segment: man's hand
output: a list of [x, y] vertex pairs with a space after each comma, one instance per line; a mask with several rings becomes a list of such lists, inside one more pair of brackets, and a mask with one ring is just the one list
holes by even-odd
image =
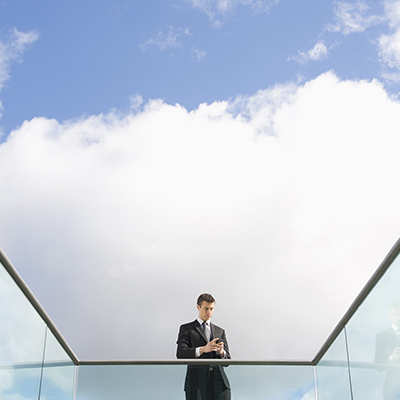
[[218, 344], [217, 342], [219, 339], [220, 338], [216, 338], [209, 342], [208, 342], [206, 346], [200, 348], [200, 354], [204, 353], [208, 353], [213, 351], [218, 352], [222, 357], [224, 354], [224, 345], [222, 341], [221, 340]]
[[400, 348], [398, 347], [396, 347], [390, 357], [392, 361], [393, 360], [396, 360], [398, 363], [400, 359]]

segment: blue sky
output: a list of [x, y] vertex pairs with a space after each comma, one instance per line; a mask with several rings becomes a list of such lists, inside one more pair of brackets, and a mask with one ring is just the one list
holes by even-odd
[[[196, 318], [195, 300], [201, 292], [211, 292], [218, 301], [214, 321], [226, 329], [234, 358], [289, 359], [311, 359], [399, 236], [400, 194], [395, 184], [400, 166], [400, 106], [398, 99], [400, 76], [400, 1], [308, 1], [236, 0], [110, 1], [11, 1], [0, 3], [0, 89], [2, 138], [0, 144], [0, 245], [80, 358], [174, 358], [178, 325]], [[247, 335], [244, 326], [235, 324], [238, 316], [256, 324], [263, 320], [253, 339], [259, 344], [249, 353], [241, 339]], [[179, 302], [167, 310], [164, 304], [171, 294], [179, 293]], [[136, 329], [144, 320], [151, 326], [147, 331]], [[291, 333], [292, 325], [300, 327], [295, 341]], [[136, 343], [152, 343], [150, 353]], [[157, 334], [160, 324], [166, 333], [161, 339]], [[246, 300], [235, 301], [238, 292]]]
[[[357, 26], [346, 28], [343, 15], [339, 13], [345, 3], [325, 1], [276, 1], [269, 5], [269, 1], [227, 2], [228, 10], [218, 12], [219, 1], [107, 1], [16, 1], [2, 1], [0, 8], [1, 35], [4, 41], [14, 27], [22, 32], [36, 32], [40, 38], [30, 45], [23, 57], [23, 62], [12, 66], [12, 75], [1, 95], [4, 111], [1, 123], [6, 134], [25, 120], [38, 116], [63, 120], [107, 112], [113, 108], [124, 111], [130, 108], [130, 96], [139, 95], [145, 100], [159, 98], [170, 104], [179, 103], [191, 111], [201, 103], [232, 98], [238, 95], [249, 95], [278, 83], [311, 79], [328, 70], [333, 70], [342, 79], [367, 79], [380, 78], [383, 69], [376, 43], [380, 34], [388, 30], [386, 23], [363, 23], [355, 17], [356, 12], [365, 20], [372, 15], [378, 19], [384, 15], [383, 3], [377, 1], [351, 4], [366, 4], [365, 8], [350, 8], [345, 11]], [[298, 62], [295, 57], [312, 49], [319, 41], [326, 47], [326, 57], [321, 52], [315, 60]], [[391, 84], [390, 91], [395, 93], [399, 86]], [[337, 32], [328, 31], [329, 26], [337, 26]], [[203, 4], [208, 4], [208, 10], [198, 8]]]

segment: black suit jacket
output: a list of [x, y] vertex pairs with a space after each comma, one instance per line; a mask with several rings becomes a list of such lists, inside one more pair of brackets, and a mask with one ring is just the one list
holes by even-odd
[[388, 399], [400, 395], [400, 360], [390, 360], [389, 358], [396, 347], [400, 347], [400, 341], [393, 329], [390, 328], [376, 335], [375, 362], [381, 364], [385, 364], [376, 368], [381, 371], [386, 371], [386, 375], [383, 392], [384, 397]]
[[[177, 358], [182, 359], [191, 359], [196, 358], [195, 353], [197, 347], [205, 346], [208, 343], [206, 337], [197, 319], [194, 321], [180, 326], [177, 344]], [[210, 372], [209, 366], [203, 366], [189, 365], [187, 371], [185, 382], [185, 391], [191, 391], [199, 389], [201, 391], [206, 390], [207, 383]], [[224, 329], [210, 323], [212, 338], [219, 338], [224, 342], [225, 358], [230, 359], [229, 347]], [[226, 389], [230, 389], [230, 385], [224, 369], [221, 365], [213, 366], [214, 370], [214, 373], [219, 373]], [[216, 352], [212, 352], [210, 353], [204, 353], [198, 358], [203, 359], [221, 359], [222, 357]]]

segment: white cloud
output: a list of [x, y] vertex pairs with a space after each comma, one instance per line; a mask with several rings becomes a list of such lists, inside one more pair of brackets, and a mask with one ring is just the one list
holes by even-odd
[[[184, 39], [192, 35], [189, 27], [184, 28], [180, 27], [176, 28], [170, 26], [168, 32], [164, 33], [160, 31], [157, 35], [143, 43], [139, 47], [143, 50], [141, 51], [145, 51], [151, 46], [155, 46], [161, 51], [172, 51], [178, 49], [182, 49], [187, 44]], [[201, 61], [207, 53], [205, 51], [201, 50], [196, 47], [192, 46], [190, 51], [190, 55], [193, 60], [197, 62]]]
[[200, 61], [205, 57], [207, 53], [206, 52], [199, 49], [195, 47], [193, 47], [192, 50], [192, 57], [195, 61], [199, 62]]
[[400, 69], [400, 29], [393, 33], [394, 34], [380, 36], [379, 41], [380, 56], [382, 60], [389, 68], [393, 68]]
[[[341, 45], [338, 41], [333, 42], [327, 40], [327, 32], [348, 35], [356, 32], [360, 33], [365, 31], [372, 26], [387, 22], [387, 17], [375, 13], [368, 5], [365, 1], [358, 1], [354, 3], [340, 2], [335, 2], [333, 11], [334, 15], [335, 23], [326, 25], [319, 35], [320, 38], [313, 48], [307, 51], [298, 51], [298, 55], [287, 58], [289, 60], [295, 60], [302, 64], [306, 64], [310, 61], [317, 61], [327, 58], [330, 50]], [[330, 42], [330, 45], [326, 46], [325, 42]]]
[[[337, 33], [345, 35], [364, 32], [369, 28], [376, 25], [380, 25], [387, 28], [387, 33], [383, 33], [370, 39], [373, 44], [377, 46], [379, 56], [383, 69], [381, 73], [382, 78], [389, 84], [399, 82], [400, 56], [400, 0], [388, 0], [383, 3], [384, 7], [384, 12], [378, 12], [369, 7], [367, 3], [363, 1], [358, 1], [354, 3], [337, 2], [334, 7], [334, 16], [336, 20], [336, 24], [328, 24], [318, 36], [326, 38], [326, 32]], [[287, 59], [289, 60], [295, 60], [302, 64], [306, 64], [309, 60], [320, 60], [326, 58], [331, 50], [339, 45], [337, 42], [328, 46], [324, 43], [328, 40], [320, 39], [312, 49], [305, 52], [299, 50], [297, 55]]]
[[[258, 92], [255, 96], [201, 106], [190, 112], [180, 106], [151, 100], [141, 111], [123, 116], [113, 113], [61, 123], [55, 120], [36, 118], [16, 129], [0, 147], [0, 243], [80, 358], [117, 358], [149, 359], [174, 358], [178, 325], [196, 318], [195, 299], [200, 292], [209, 291], [218, 299], [213, 321], [226, 328], [233, 355], [236, 359], [281, 359], [312, 358], [320, 346], [398, 237], [400, 194], [395, 184], [400, 163], [397, 151], [399, 144], [400, 105], [389, 97], [378, 81], [341, 81], [332, 73], [327, 73], [301, 86], [285, 85]], [[245, 325], [236, 323], [238, 317], [258, 326], [251, 339], [257, 345], [251, 350], [242, 340], [249, 335]]]
[[334, 11], [337, 22], [335, 25], [330, 25], [325, 29], [332, 32], [340, 32], [345, 35], [356, 32], [363, 32], [372, 26], [377, 24], [386, 25], [389, 31], [388, 33], [382, 34], [374, 41], [377, 45], [381, 62], [384, 68], [382, 76], [388, 83], [399, 82], [399, 76], [397, 71], [393, 72], [391, 69], [400, 70], [400, 0], [389, 0], [384, 2], [384, 12], [380, 14], [373, 14], [372, 10], [365, 2], [347, 3], [340, 2], [336, 4]]
[[129, 98], [130, 102], [130, 108], [133, 110], [138, 110], [143, 103], [143, 98], [141, 95], [137, 94], [133, 95], [132, 94]]
[[271, 136], [275, 136], [274, 125], [273, 127], [274, 116], [278, 109], [280, 109], [284, 103], [293, 96], [299, 87], [295, 84], [286, 84], [282, 85], [275, 85], [274, 87], [267, 90], [259, 90], [256, 94], [249, 96], [237, 96], [234, 100], [230, 102], [226, 110], [239, 121], [243, 120], [247, 125], [248, 123], [256, 134], [265, 134]]
[[121, 4], [119, 5], [114, 5], [110, 6], [110, 10], [117, 18], [121, 18], [122, 16], [126, 15], [130, 8], [129, 5], [125, 4]]
[[[386, 19], [388, 22], [390, 33], [381, 35], [378, 39], [379, 54], [384, 65], [392, 69], [400, 70], [400, 1], [387, 1], [385, 4], [385, 11]], [[389, 81], [396, 81], [397, 72], [385, 72], [384, 75]]]
[[383, 79], [390, 84], [400, 82], [400, 72], [396, 73], [397, 72], [383, 72], [382, 75]]
[[335, 4], [334, 13], [336, 21], [336, 25], [329, 25], [326, 29], [330, 31], [339, 32], [343, 33], [345, 35], [356, 32], [363, 32], [371, 26], [382, 22], [382, 18], [371, 13], [370, 7], [364, 1], [360, 1], [353, 3], [339, 2]]
[[11, 62], [20, 60], [20, 57], [27, 46], [35, 41], [39, 38], [39, 34], [35, 31], [25, 32], [20, 32], [15, 27], [4, 41], [0, 41], [0, 91], [4, 86], [5, 82], [10, 78], [9, 73]]
[[219, 26], [224, 23], [229, 16], [240, 6], [248, 6], [252, 12], [257, 13], [268, 12], [274, 6], [278, 4], [281, 0], [184, 0], [193, 7], [207, 14], [211, 21], [213, 21], [215, 26]]
[[[339, 2], [335, 3], [334, 10], [334, 16], [337, 23], [327, 25], [321, 33], [320, 38], [328, 32], [339, 33], [345, 35], [364, 32], [369, 28], [376, 25], [387, 26], [388, 32], [372, 39], [372, 42], [377, 45], [379, 55], [383, 68], [381, 75], [386, 82], [391, 83], [399, 82], [400, 58], [400, 0], [388, 0], [383, 3], [384, 7], [384, 12], [379, 13], [374, 10], [364, 1], [358, 1], [354, 3]], [[295, 60], [302, 64], [306, 64], [309, 60], [320, 60], [326, 58], [332, 48], [338, 46], [338, 43], [331, 45], [327, 47], [321, 38], [312, 49], [306, 52], [298, 51], [298, 55], [288, 58], [288, 60]]]
[[295, 56], [288, 59], [292, 59], [302, 64], [306, 64], [310, 61], [319, 61], [328, 57], [329, 53], [328, 49], [322, 40], [315, 44], [313, 48], [305, 52], [303, 52], [299, 51], [297, 56]]
[[385, 8], [385, 16], [388, 21], [390, 27], [394, 29], [395, 29], [399, 28], [400, 22], [400, 1], [398, 0], [390, 0], [384, 2]]
[[[14, 28], [4, 40], [0, 40], [0, 92], [4, 87], [5, 83], [10, 77], [9, 73], [12, 62], [16, 61], [20, 61], [20, 58], [27, 46], [35, 41], [39, 38], [39, 34], [35, 31], [25, 32], [27, 33], [21, 32]], [[1, 112], [3, 109], [2, 103], [0, 101], [0, 119], [2, 115]], [[3, 132], [0, 132], [0, 136], [2, 136]]]
[[177, 28], [170, 26], [167, 33], [160, 32], [152, 38], [141, 44], [139, 47], [144, 51], [150, 46], [155, 46], [159, 48], [159, 50], [163, 51], [182, 47], [182, 43], [181, 39], [186, 36], [191, 35], [190, 28], [186, 27], [186, 28], [179, 27]]

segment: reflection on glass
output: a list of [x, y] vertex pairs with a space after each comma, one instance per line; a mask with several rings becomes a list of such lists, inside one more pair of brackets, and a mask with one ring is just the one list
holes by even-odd
[[318, 396], [318, 400], [329, 400], [333, 399], [348, 400], [352, 399], [350, 386], [348, 366], [345, 337], [345, 333], [343, 330], [328, 350], [317, 366], [316, 369]]
[[[175, 400], [185, 398], [183, 382], [186, 372], [186, 365], [132, 365], [120, 366], [79, 366], [77, 400], [104, 400], [108, 399], [129, 400], [133, 398], [144, 399], [152, 399]], [[246, 366], [230, 365], [227, 369], [232, 390], [232, 400], [264, 400], [270, 398], [276, 400], [315, 400], [312, 366]]]
[[1, 264], [0, 265], [0, 335], [0, 364], [31, 363], [42, 362], [45, 333], [45, 324], [25, 296], [18, 287]]
[[382, 399], [389, 400], [400, 399], [400, 340], [396, 334], [400, 327], [400, 299], [399, 287], [400, 279], [400, 263], [397, 259], [389, 269], [354, 315], [347, 325], [347, 332], [353, 391], [354, 397], [366, 400], [378, 400]]
[[313, 368], [310, 366], [269, 366], [257, 365], [247, 366], [231, 365], [229, 368], [229, 376], [231, 384], [232, 396], [232, 400], [263, 400], [267, 399], [282, 400], [315, 400], [315, 392], [313, 374]]
[[0, 367], [0, 399], [21, 400], [38, 400], [40, 381], [41, 370], [40, 366], [35, 366], [31, 368], [18, 366], [18, 368], [12, 368]]
[[376, 335], [375, 359], [378, 371], [385, 371], [386, 373], [383, 390], [383, 395], [385, 399], [393, 399], [400, 398], [400, 299], [397, 299], [391, 302], [390, 308], [391, 326], [387, 329]]
[[28, 400], [33, 399], [37, 400], [39, 391], [45, 333], [46, 326], [35, 310], [1, 264], [0, 265], [0, 378], [0, 399], [21, 399]]
[[47, 330], [45, 356], [41, 392], [41, 398], [63, 400], [72, 400], [74, 395], [74, 388], [75, 366], [49, 329]]
[[185, 365], [115, 365], [113, 366], [80, 366], [79, 369], [77, 395], [77, 400], [105, 400], [116, 399], [120, 400], [143, 399], [152, 399], [175, 400], [183, 397], [183, 378], [187, 369]]

